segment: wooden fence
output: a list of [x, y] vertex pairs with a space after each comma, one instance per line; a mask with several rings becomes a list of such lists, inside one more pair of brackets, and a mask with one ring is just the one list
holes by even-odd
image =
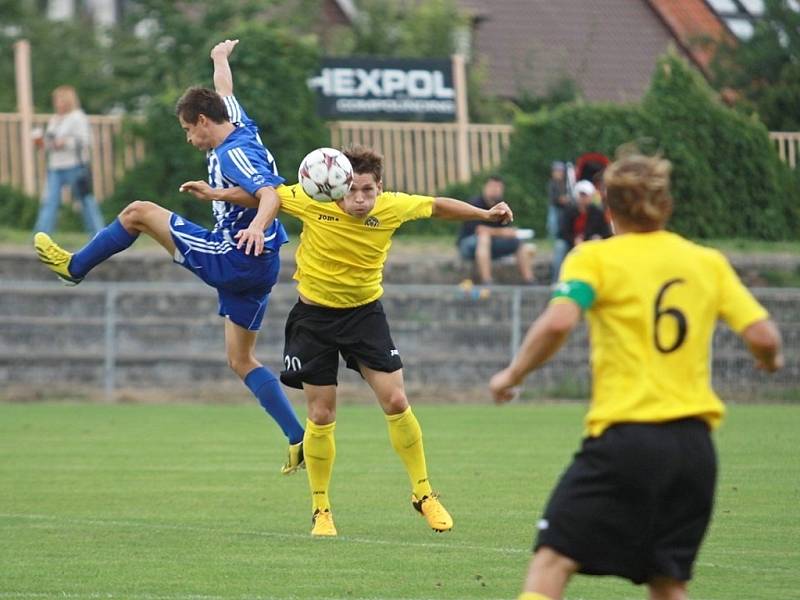
[[509, 125], [471, 124], [466, 125], [466, 168], [461, 172], [458, 162], [459, 125], [455, 123], [418, 123], [341, 121], [329, 123], [332, 147], [341, 147], [351, 143], [365, 144], [375, 148], [383, 154], [385, 159], [384, 188], [416, 193], [433, 193], [454, 182], [459, 181], [459, 172], [473, 174], [491, 169], [499, 164], [508, 146], [513, 127]]
[[[509, 125], [479, 124], [466, 124], [466, 152], [459, 153], [459, 125], [454, 123], [367, 122], [355, 121], [341, 121], [329, 123], [332, 147], [341, 147], [353, 142], [373, 146], [386, 157], [385, 188], [418, 193], [432, 193], [460, 180], [460, 173], [474, 174], [492, 169], [500, 163], [508, 147], [513, 127]], [[116, 183], [124, 173], [144, 157], [145, 150], [143, 142], [129, 134], [123, 126], [123, 118], [118, 116], [95, 116], [89, 116], [93, 137], [92, 170], [95, 195], [101, 201], [112, 193]], [[21, 118], [17, 113], [0, 113], [0, 183], [23, 189], [21, 145], [29, 142], [29, 133], [22, 131]], [[792, 168], [797, 168], [800, 161], [800, 132], [774, 132], [769, 134], [781, 159]], [[46, 176], [44, 152], [36, 152], [35, 192], [41, 196]], [[50, 115], [39, 114], [33, 117], [33, 127], [44, 127]], [[465, 169], [459, 165], [459, 156], [464, 153]]]
[[[93, 115], [88, 117], [92, 131], [93, 142], [91, 160], [94, 193], [99, 202], [111, 195], [117, 182], [124, 173], [144, 157], [145, 150], [143, 142], [129, 134], [123, 126], [123, 118], [118, 116], [101, 116]], [[30, 132], [23, 131], [21, 116], [16, 113], [0, 113], [0, 183], [23, 189], [22, 144], [30, 143]], [[37, 151], [35, 169], [35, 193], [41, 196], [46, 179], [46, 169], [44, 151]], [[32, 127], [45, 127], [50, 115], [38, 114], [33, 116]]]
[[776, 145], [780, 157], [790, 168], [795, 169], [800, 161], [800, 132], [771, 132], [770, 137]]

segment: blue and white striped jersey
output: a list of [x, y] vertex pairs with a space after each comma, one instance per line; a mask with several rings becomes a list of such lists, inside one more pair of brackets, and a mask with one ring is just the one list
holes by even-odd
[[[286, 181], [278, 175], [275, 160], [260, 138], [257, 125], [245, 112], [234, 96], [223, 97], [231, 123], [237, 128], [218, 146], [207, 152], [207, 165], [209, 176], [209, 185], [214, 188], [225, 188], [239, 186], [252, 195], [260, 188], [266, 186], [276, 187]], [[222, 234], [233, 245], [237, 231], [247, 228], [257, 213], [256, 209], [221, 201], [213, 201], [212, 206], [216, 223], [213, 232]], [[277, 218], [265, 232], [265, 248], [275, 251], [289, 239]]]

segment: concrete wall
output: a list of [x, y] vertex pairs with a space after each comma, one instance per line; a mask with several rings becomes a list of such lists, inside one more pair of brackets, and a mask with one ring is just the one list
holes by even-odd
[[[237, 383], [225, 364], [222, 319], [218, 316], [215, 290], [197, 283], [150, 283], [114, 284], [92, 281], [67, 289], [54, 282], [14, 282], [3, 278], [0, 288], [0, 384], [6, 389], [26, 389], [45, 396], [48, 390], [83, 389], [100, 391], [112, 383], [115, 389], [174, 389]], [[518, 342], [549, 298], [549, 287], [497, 287], [488, 299], [471, 299], [455, 285], [387, 285], [383, 302], [391, 323], [394, 339], [404, 361], [406, 379], [410, 386], [471, 391], [484, 390], [489, 376], [508, 362], [513, 344]], [[739, 339], [721, 325], [714, 340], [714, 383], [726, 395], [754, 401], [782, 398], [800, 388], [800, 367], [796, 350], [800, 344], [800, 290], [763, 290], [756, 292], [782, 325], [789, 363], [786, 370], [773, 378], [757, 372]], [[530, 379], [528, 388], [541, 396], [585, 397], [589, 386], [588, 339], [583, 326], [576, 331], [554, 361]], [[278, 371], [282, 365], [283, 324], [297, 296], [291, 283], [275, 287], [256, 353], [270, 367]], [[356, 384], [358, 376], [342, 371], [343, 382]], [[151, 274], [148, 264], [132, 265]], [[173, 275], [183, 270], [171, 267]]]

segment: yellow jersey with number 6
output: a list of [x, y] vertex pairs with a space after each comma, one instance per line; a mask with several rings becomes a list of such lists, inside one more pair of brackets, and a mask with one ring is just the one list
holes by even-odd
[[[715, 428], [724, 414], [724, 406], [711, 387], [711, 341], [717, 321], [721, 317], [737, 334], [755, 322], [768, 318], [768, 314], [741, 282], [724, 255], [715, 250], [700, 246], [670, 232], [658, 231], [649, 233], [631, 233], [579, 245], [567, 257], [562, 268], [559, 286], [581, 281], [592, 288], [593, 301], [586, 311], [590, 331], [593, 386], [591, 405], [585, 421], [588, 435], [597, 437], [610, 425], [623, 422], [660, 422], [689, 417], [699, 417]], [[570, 301], [558, 297], [553, 302]]]

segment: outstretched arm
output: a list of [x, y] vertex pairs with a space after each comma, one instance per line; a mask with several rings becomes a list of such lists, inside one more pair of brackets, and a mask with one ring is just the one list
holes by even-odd
[[451, 198], [445, 197], [436, 197], [433, 204], [432, 216], [440, 219], [465, 221], [470, 220], [480, 220], [506, 224], [513, 220], [513, 214], [511, 210], [505, 202], [501, 202], [493, 206], [488, 210], [478, 208], [466, 202]]
[[747, 345], [749, 350], [755, 359], [758, 368], [771, 373], [776, 371], [783, 367], [784, 363], [781, 335], [775, 323], [769, 319], [765, 319], [752, 324], [745, 329], [741, 335]]
[[491, 378], [489, 388], [496, 403], [509, 402], [516, 394], [516, 389], [529, 373], [543, 364], [558, 351], [581, 318], [581, 309], [576, 303], [569, 301], [550, 304], [531, 326], [518, 352], [510, 364]]
[[211, 188], [206, 181], [189, 181], [182, 184], [179, 189], [183, 192], [189, 193], [201, 200], [214, 201], [223, 201], [251, 208], [258, 208], [257, 213], [247, 229], [240, 230], [236, 235], [238, 249], [245, 247], [245, 254], [259, 255], [263, 251], [264, 241], [264, 231], [268, 225], [272, 223], [281, 207], [281, 201], [273, 186], [265, 186], [257, 189], [254, 196], [238, 186], [227, 188]]
[[260, 201], [239, 186], [235, 186], [228, 188], [212, 188], [206, 181], [198, 180], [184, 182], [179, 188], [180, 192], [189, 193], [201, 200], [210, 201], [223, 201], [243, 206], [249, 208], [258, 208]]
[[220, 96], [229, 96], [233, 95], [233, 81], [232, 74], [228, 60], [239, 40], [226, 40], [215, 45], [212, 49], [210, 54], [214, 67], [214, 71], [213, 78], [215, 89]]

